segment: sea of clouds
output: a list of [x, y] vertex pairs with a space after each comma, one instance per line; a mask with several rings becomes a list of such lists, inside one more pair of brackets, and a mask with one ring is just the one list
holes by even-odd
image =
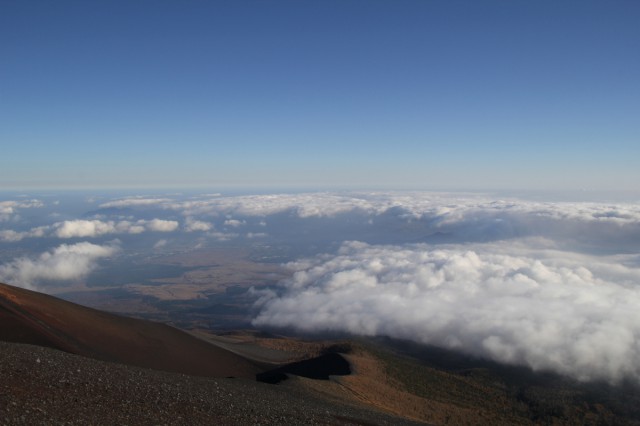
[[98, 245], [87, 242], [81, 242], [71, 245], [63, 244], [35, 256], [22, 256], [0, 266], [0, 281], [18, 285], [30, 289], [39, 289], [35, 283], [52, 280], [57, 281], [74, 281], [86, 276], [96, 267], [96, 260], [112, 256], [119, 250], [117, 242], [107, 245]]
[[289, 264], [294, 273], [279, 289], [259, 292], [261, 311], [254, 320], [255, 326], [286, 327], [308, 332], [336, 331], [369, 336], [389, 336], [461, 351], [505, 363], [529, 366], [535, 370], [551, 370], [583, 380], [601, 379], [616, 382], [625, 378], [640, 379], [640, 271], [638, 255], [597, 257], [549, 249], [541, 240], [433, 247], [423, 244], [392, 246], [346, 242], [337, 255], [322, 255]]
[[[291, 278], [268, 290], [255, 289], [257, 313], [253, 324], [258, 327], [290, 327], [306, 332], [342, 332], [360, 335], [382, 335], [445, 347], [502, 362], [555, 371], [582, 380], [640, 380], [640, 240], [640, 202], [554, 202], [493, 196], [488, 194], [404, 192], [324, 193], [237, 195], [206, 194], [122, 197], [87, 201], [90, 216], [58, 218], [30, 227], [20, 212], [42, 209], [46, 202], [34, 199], [0, 201], [0, 242], [6, 246], [42, 239], [54, 244], [47, 250], [23, 255], [0, 265], [0, 280], [32, 286], [41, 279], [79, 279], [135, 239], [163, 234], [162, 238], [149, 239], [149, 250], [170, 250], [174, 240], [182, 239], [201, 246], [204, 240], [237, 244], [296, 244], [311, 247], [289, 263]], [[115, 236], [124, 240], [116, 244], [104, 240]]]

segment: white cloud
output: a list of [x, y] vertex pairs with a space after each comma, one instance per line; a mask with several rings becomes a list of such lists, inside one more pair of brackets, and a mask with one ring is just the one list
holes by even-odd
[[209, 222], [197, 220], [189, 217], [185, 221], [185, 231], [188, 232], [205, 231], [209, 231], [213, 229], [213, 225]]
[[41, 237], [45, 236], [48, 229], [45, 225], [40, 227], [33, 228], [28, 231], [24, 231], [4, 230], [0, 231], [0, 241], [11, 242], [15, 242], [20, 241], [25, 238], [30, 238]]
[[555, 250], [547, 240], [523, 240], [513, 244], [501, 243], [436, 247], [427, 245], [375, 246], [355, 242], [345, 243], [337, 255], [324, 255], [291, 264], [294, 274], [278, 292], [262, 292], [261, 311], [254, 321], [255, 326], [293, 327], [305, 331], [338, 331], [364, 335], [386, 335], [463, 351], [507, 363], [526, 365], [537, 370], [551, 370], [583, 380], [602, 379], [616, 382], [626, 377], [640, 380], [640, 268], [640, 259], [637, 255], [593, 256]]
[[42, 201], [35, 199], [26, 200], [14, 201], [15, 200], [0, 201], [0, 222], [4, 221], [8, 221], [16, 218], [17, 214], [20, 209], [33, 208], [40, 208], [44, 206]]
[[147, 229], [151, 231], [162, 232], [171, 232], [177, 230], [179, 226], [178, 221], [157, 219], [153, 219], [149, 221], [138, 221], [137, 223], [144, 225]]
[[134, 223], [127, 221], [122, 221], [118, 223], [117, 229], [121, 233], [140, 234], [146, 231], [143, 221], [139, 221]]
[[[640, 205], [636, 203], [545, 202], [517, 199], [497, 199], [484, 195], [416, 192], [410, 193], [294, 194], [278, 196], [251, 196], [220, 198], [198, 207], [201, 214], [230, 215], [239, 218], [251, 216], [262, 218], [279, 214], [281, 218], [268, 219], [270, 226], [267, 230], [271, 236], [278, 232], [277, 226], [285, 220], [302, 231], [306, 231], [304, 221], [322, 217], [322, 227], [330, 234], [332, 224], [338, 226], [350, 224], [339, 233], [334, 234], [334, 238], [355, 239], [366, 238], [371, 242], [411, 242], [422, 241], [458, 243], [509, 240], [525, 237], [541, 237], [552, 240], [566, 250], [588, 253], [608, 253], [635, 252], [640, 250]], [[291, 221], [281, 215], [289, 215], [301, 220]]]
[[134, 197], [128, 197], [130, 198], [125, 198], [103, 203], [98, 206], [101, 208], [116, 208], [133, 207], [148, 206], [159, 205], [173, 201], [167, 198], [156, 198]]
[[53, 232], [56, 237], [61, 238], [73, 238], [96, 237], [102, 235], [115, 233], [117, 232], [118, 226], [112, 221], [105, 222], [98, 220], [71, 220], [54, 224], [55, 231]]
[[369, 216], [397, 215], [406, 219], [421, 220], [431, 220], [436, 225], [454, 224], [472, 217], [476, 218], [489, 217], [500, 219], [512, 217], [523, 217], [581, 221], [593, 223], [640, 224], [640, 206], [636, 203], [541, 202], [510, 198], [497, 198], [484, 194], [427, 192], [362, 192], [340, 193], [320, 192], [314, 193], [254, 195], [238, 196], [205, 195], [181, 201], [169, 198], [131, 197], [103, 203], [101, 207], [152, 206], [180, 211], [186, 216], [195, 218], [199, 216], [244, 216], [263, 217], [276, 214], [289, 213], [301, 218], [320, 217], [331, 217], [354, 212]]
[[154, 232], [173, 232], [179, 228], [179, 224], [177, 221], [160, 219], [129, 221], [128, 220], [114, 221], [105, 221], [96, 219], [90, 220], [77, 219], [54, 223], [53, 225], [36, 227], [26, 231], [4, 230], [0, 230], [0, 241], [13, 242], [20, 241], [25, 238], [31, 238], [51, 236], [64, 239], [75, 238], [93, 238], [110, 234], [138, 234], [149, 231]]
[[608, 204], [604, 203], [564, 203], [538, 202], [515, 199], [496, 199], [485, 195], [423, 192], [392, 192], [384, 193], [372, 192], [370, 193], [323, 193], [256, 195], [208, 198], [186, 201], [169, 201], [161, 203], [164, 208], [178, 210], [191, 216], [206, 215], [217, 216], [221, 215], [262, 217], [287, 212], [302, 218], [317, 217], [334, 217], [341, 214], [357, 212], [369, 216], [378, 216], [391, 215], [414, 220], [430, 220], [435, 227], [462, 222], [470, 218], [519, 219], [523, 217], [554, 220], [570, 220], [594, 223], [608, 223], [620, 225], [640, 225], [640, 205], [631, 203]]
[[3, 230], [1, 231], [0, 232], [0, 241], [12, 242], [21, 241], [24, 237], [25, 239], [25, 233], [12, 230]]
[[82, 242], [71, 245], [63, 244], [34, 258], [28, 257], [21, 257], [0, 266], [0, 280], [15, 285], [32, 288], [41, 280], [76, 280], [85, 276], [95, 268], [97, 259], [113, 256], [119, 249], [113, 245], [97, 245], [86, 242]]
[[327, 216], [332, 216], [359, 208], [365, 209], [371, 207], [367, 200], [355, 197], [328, 193], [312, 193], [308, 194], [284, 194], [262, 195], [219, 197], [194, 201], [168, 203], [165, 207], [183, 211], [191, 215], [216, 215], [233, 214], [244, 216], [264, 216], [286, 212], [290, 212], [300, 217]]
[[[181, 200], [168, 197], [132, 197], [108, 202], [101, 206], [137, 206], [154, 210], [177, 211], [185, 217], [183, 232], [214, 232], [213, 217], [219, 218], [221, 225], [231, 230], [242, 225], [247, 226], [247, 232], [257, 233], [256, 226], [262, 226], [268, 235], [276, 235], [287, 227], [290, 235], [307, 235], [311, 240], [317, 231], [327, 239], [365, 239], [370, 242], [436, 241], [441, 242], [466, 242], [493, 241], [525, 237], [539, 236], [561, 242], [564, 248], [585, 252], [605, 251], [610, 252], [640, 250], [640, 205], [631, 203], [556, 203], [514, 199], [497, 199], [487, 195], [419, 192], [356, 192], [350, 193], [317, 193], [228, 196], [199, 196]], [[107, 219], [95, 217], [91, 220], [71, 220], [52, 224], [49, 232], [43, 232], [44, 228], [22, 231], [6, 229], [0, 232], [0, 241], [18, 241], [25, 238], [41, 236], [55, 236], [61, 238], [85, 238], [111, 234], [135, 234], [149, 231], [164, 232], [177, 231], [178, 221], [166, 219], [161, 216], [151, 220], [136, 220], [132, 218]], [[5, 201], [2, 208], [12, 213], [18, 205], [25, 207], [42, 205], [38, 200], [22, 201]]]
[[146, 231], [161, 232], [171, 232], [176, 230], [179, 226], [179, 222], [157, 219], [147, 220], [129, 221], [125, 220], [121, 221], [85, 220], [78, 219], [58, 222], [48, 227], [35, 228], [27, 233], [23, 233], [22, 237], [34, 237], [46, 235], [46, 230], [51, 229], [50, 235], [63, 239], [97, 237], [110, 234], [138, 234]]
[[[185, 200], [166, 198], [132, 197], [106, 203], [101, 206], [148, 206], [177, 211], [186, 217], [184, 231], [213, 231], [213, 226], [206, 217], [226, 218], [225, 227], [236, 227], [243, 223], [256, 223], [245, 219], [252, 217], [258, 218], [262, 224], [267, 217], [280, 216], [275, 220], [269, 219], [269, 225], [278, 226], [290, 217], [303, 221], [321, 218], [324, 226], [350, 219], [356, 225], [368, 224], [379, 238], [375, 241], [383, 241], [382, 232], [403, 237], [388, 240], [401, 241], [411, 235], [414, 241], [431, 236], [445, 236], [447, 242], [490, 241], [528, 236], [540, 236], [564, 242], [566, 248], [583, 251], [604, 250], [611, 252], [621, 248], [628, 251], [640, 249], [640, 206], [636, 203], [543, 202], [510, 198], [498, 198], [483, 194], [422, 192], [353, 192], [335, 193], [316, 193], [222, 196], [218, 195], [193, 197]], [[359, 238], [355, 234], [345, 238]], [[276, 234], [269, 228], [269, 234]]]

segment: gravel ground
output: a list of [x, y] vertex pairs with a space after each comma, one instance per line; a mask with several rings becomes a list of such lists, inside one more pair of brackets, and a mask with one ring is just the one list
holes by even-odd
[[367, 409], [332, 403], [314, 398], [295, 387], [265, 384], [243, 379], [217, 379], [196, 377], [139, 368], [93, 360], [42, 347], [0, 342], [0, 425], [253, 425], [414, 425], [418, 424]]

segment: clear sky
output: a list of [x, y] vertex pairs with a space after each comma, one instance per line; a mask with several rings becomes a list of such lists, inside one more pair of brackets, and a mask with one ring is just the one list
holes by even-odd
[[71, 1], [1, 0], [0, 7], [0, 188], [59, 187], [239, 186], [366, 187], [444, 189], [637, 189], [640, 177], [640, 1], [632, 1], [325, 0], [321, 1], [187, 1], [183, 0]]

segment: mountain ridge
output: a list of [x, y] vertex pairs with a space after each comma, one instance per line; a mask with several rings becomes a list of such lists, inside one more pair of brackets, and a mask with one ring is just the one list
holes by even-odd
[[218, 377], [243, 377], [252, 379], [267, 368], [259, 363], [251, 361], [222, 348], [214, 346], [183, 331], [165, 324], [125, 317], [74, 304], [45, 294], [0, 283], [0, 340], [18, 343], [34, 344], [105, 361], [117, 362], [142, 367], [201, 376]]

